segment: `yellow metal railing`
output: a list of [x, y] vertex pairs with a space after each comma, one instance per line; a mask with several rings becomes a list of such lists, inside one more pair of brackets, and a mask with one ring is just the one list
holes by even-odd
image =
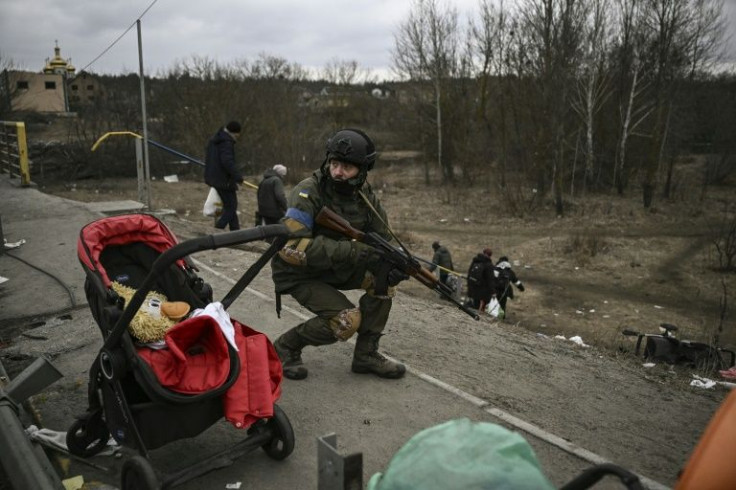
[[0, 121], [0, 173], [8, 173], [11, 179], [16, 175], [20, 177], [21, 186], [30, 186], [31, 182], [28, 155], [25, 124], [22, 122]]

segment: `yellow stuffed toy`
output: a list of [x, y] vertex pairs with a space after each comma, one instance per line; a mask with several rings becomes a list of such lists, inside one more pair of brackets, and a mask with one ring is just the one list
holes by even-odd
[[[164, 294], [151, 290], [147, 295], [142, 305], [130, 323], [129, 328], [130, 333], [140, 341], [146, 343], [156, 342], [163, 340], [166, 331], [188, 314], [190, 307], [186, 302], [169, 302]], [[134, 289], [114, 281], [111, 288], [123, 299], [126, 307], [136, 291]]]

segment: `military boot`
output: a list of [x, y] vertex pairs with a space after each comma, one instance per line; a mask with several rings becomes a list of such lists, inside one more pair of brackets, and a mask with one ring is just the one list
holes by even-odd
[[307, 345], [294, 330], [290, 330], [278, 338], [273, 344], [277, 354], [282, 364], [283, 373], [286, 378], [297, 380], [301, 380], [306, 378], [308, 374], [308, 370], [303, 364], [301, 357], [301, 351], [303, 347]]
[[352, 372], [361, 374], [372, 373], [380, 377], [394, 379], [403, 377], [406, 371], [405, 365], [390, 360], [378, 352], [378, 345], [381, 334], [364, 334], [357, 337], [352, 364]]

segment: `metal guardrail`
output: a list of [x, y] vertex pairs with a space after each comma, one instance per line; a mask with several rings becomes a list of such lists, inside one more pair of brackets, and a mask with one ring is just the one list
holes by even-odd
[[17, 175], [20, 179], [21, 186], [30, 186], [31, 184], [26, 135], [25, 123], [21, 122], [4, 121], [0, 121], [0, 173], [8, 173], [11, 179]]

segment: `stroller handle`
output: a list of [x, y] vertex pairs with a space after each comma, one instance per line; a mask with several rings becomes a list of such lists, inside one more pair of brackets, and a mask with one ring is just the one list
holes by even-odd
[[105, 340], [104, 344], [105, 348], [111, 348], [116, 345], [125, 330], [143, 303], [149, 291], [151, 291], [157, 279], [164, 271], [178, 260], [193, 253], [225, 247], [271, 238], [277, 238], [269, 250], [272, 254], [276, 252], [274, 245], [280, 244], [279, 248], [283, 247], [290, 232], [284, 224], [274, 224], [261, 226], [215, 235], [210, 235], [187, 240], [176, 245], [163, 252], [153, 263], [151, 269], [133, 296], [116, 323], [110, 334]]

